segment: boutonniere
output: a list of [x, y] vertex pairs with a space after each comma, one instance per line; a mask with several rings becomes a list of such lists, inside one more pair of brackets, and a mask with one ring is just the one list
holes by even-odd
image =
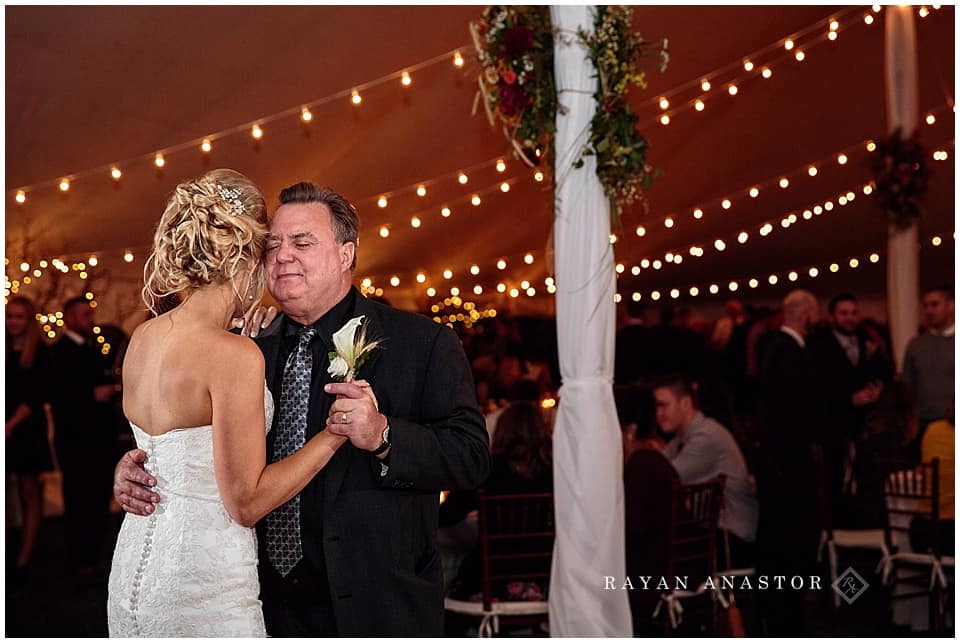
[[333, 335], [334, 351], [329, 352], [330, 365], [327, 369], [333, 380], [341, 382], [352, 382], [360, 368], [375, 348], [381, 344], [381, 339], [368, 340], [366, 336], [366, 326], [363, 322], [364, 316], [359, 316], [352, 319]]

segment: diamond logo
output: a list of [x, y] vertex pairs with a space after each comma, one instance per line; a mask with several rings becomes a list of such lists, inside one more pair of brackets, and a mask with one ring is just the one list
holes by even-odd
[[835, 592], [849, 605], [853, 604], [870, 586], [852, 567], [848, 567], [836, 580], [832, 586]]

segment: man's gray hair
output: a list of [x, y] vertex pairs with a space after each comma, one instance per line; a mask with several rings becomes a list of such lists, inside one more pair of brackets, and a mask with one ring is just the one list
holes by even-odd
[[791, 292], [783, 299], [783, 309], [785, 321], [790, 322], [802, 321], [804, 314], [812, 314], [818, 309], [818, 302], [815, 296], [809, 291], [803, 289], [799, 289]]
[[301, 203], [305, 204], [316, 203], [326, 206], [331, 213], [333, 230], [336, 241], [342, 244], [348, 242], [354, 243], [355, 251], [351, 270], [355, 269], [358, 245], [359, 223], [359, 217], [355, 206], [347, 199], [331, 188], [308, 182], [301, 182], [283, 189], [280, 194], [280, 204]]

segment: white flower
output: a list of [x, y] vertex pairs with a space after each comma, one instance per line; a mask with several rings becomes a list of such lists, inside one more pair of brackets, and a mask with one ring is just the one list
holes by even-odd
[[342, 378], [346, 376], [349, 370], [349, 367], [346, 361], [341, 357], [337, 355], [331, 362], [327, 370], [330, 375], [334, 378]]
[[365, 333], [365, 328], [362, 324], [365, 316], [360, 316], [352, 319], [333, 335], [334, 350], [329, 353], [330, 364], [327, 372], [337, 381], [353, 381], [358, 371], [372, 351], [380, 344], [381, 339], [368, 340]]
[[338, 357], [342, 358], [347, 364], [352, 364], [355, 360], [355, 350], [354, 339], [357, 329], [361, 324], [364, 316], [360, 316], [351, 319], [338, 331], [333, 336], [333, 341]]

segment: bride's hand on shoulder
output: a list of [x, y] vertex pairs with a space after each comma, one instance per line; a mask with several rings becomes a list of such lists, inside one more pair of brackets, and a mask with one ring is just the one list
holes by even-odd
[[244, 318], [235, 318], [231, 320], [231, 328], [240, 329], [240, 334], [252, 338], [256, 338], [260, 331], [268, 327], [274, 320], [278, 313], [277, 309], [272, 305], [267, 307], [261, 306], [253, 307], [249, 310]]

